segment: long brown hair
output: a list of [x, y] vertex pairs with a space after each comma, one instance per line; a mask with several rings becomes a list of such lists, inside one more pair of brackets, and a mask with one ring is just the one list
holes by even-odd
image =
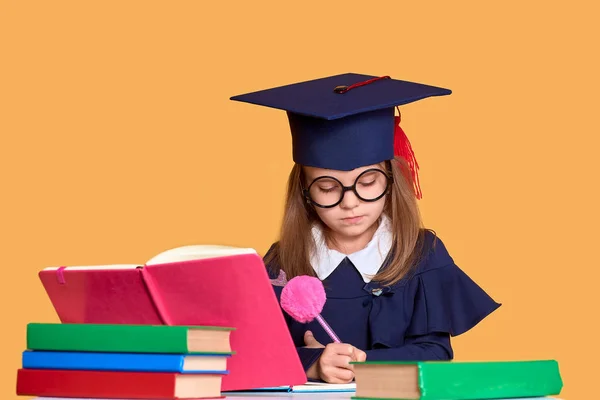
[[[393, 237], [392, 249], [388, 255], [388, 265], [371, 279], [387, 285], [395, 284], [407, 274], [416, 264], [421, 253], [424, 231], [415, 193], [412, 183], [409, 179], [407, 165], [403, 158], [396, 157], [395, 162], [386, 162], [386, 168], [393, 181], [383, 212], [390, 218]], [[313, 224], [320, 224], [327, 235], [327, 228], [321, 221], [311, 205], [305, 201], [302, 192], [304, 176], [301, 165], [295, 164], [290, 173], [287, 184], [287, 190], [279, 242], [276, 249], [265, 256], [265, 263], [280, 267], [285, 272], [288, 279], [300, 275], [316, 276], [310, 264], [310, 254], [316, 248], [311, 231]]]

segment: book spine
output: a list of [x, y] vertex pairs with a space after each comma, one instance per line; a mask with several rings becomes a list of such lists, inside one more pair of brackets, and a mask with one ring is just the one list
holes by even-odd
[[163, 324], [168, 325], [175, 325], [162, 300], [159, 289], [149, 271], [147, 266], [144, 266], [140, 271], [143, 283], [150, 299], [157, 313]]
[[42, 370], [30, 369], [18, 369], [17, 374], [17, 386], [16, 391], [17, 395], [30, 396], [64, 397], [99, 398], [131, 398], [142, 399], [165, 398], [174, 398], [175, 388], [175, 374], [169, 373], [114, 372], [94, 371]]
[[119, 353], [81, 352], [39, 351], [24, 351], [22, 355], [22, 367], [28, 369], [50, 369], [108, 371], [128, 371], [151, 372], [175, 372], [179, 373], [183, 372], [183, 366], [184, 356], [173, 354], [153, 354]]
[[32, 350], [72, 351], [149, 353], [170, 353], [183, 354], [187, 353], [187, 327], [183, 326], [149, 325], [101, 324], [74, 324], [30, 323], [27, 327], [27, 349]]

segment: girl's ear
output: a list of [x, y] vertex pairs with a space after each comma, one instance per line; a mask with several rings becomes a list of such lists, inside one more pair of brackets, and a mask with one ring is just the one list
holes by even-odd
[[305, 195], [304, 197], [305, 201], [309, 208], [310, 209], [314, 211], [314, 205], [311, 200], [310, 197]]
[[307, 184], [306, 181], [305, 177], [304, 168], [302, 165], [300, 168], [299, 180], [300, 190], [302, 196], [304, 200], [307, 204], [312, 206], [312, 203], [307, 193], [305, 188]]

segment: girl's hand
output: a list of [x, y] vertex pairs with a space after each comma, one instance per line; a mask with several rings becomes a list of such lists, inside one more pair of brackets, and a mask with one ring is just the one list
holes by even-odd
[[353, 381], [354, 377], [353, 367], [349, 361], [366, 361], [366, 353], [349, 344], [341, 343], [331, 343], [326, 346], [324, 346], [316, 340], [310, 331], [306, 331], [304, 338], [304, 339], [307, 348], [323, 348], [325, 349], [321, 355], [319, 360], [312, 365], [307, 372], [307, 377], [313, 379], [320, 379], [329, 383], [349, 383]]

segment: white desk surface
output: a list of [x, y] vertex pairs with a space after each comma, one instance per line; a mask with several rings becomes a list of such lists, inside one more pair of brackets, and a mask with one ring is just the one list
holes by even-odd
[[227, 394], [225, 398], [230, 399], [239, 400], [245, 398], [256, 400], [262, 399], [269, 400], [289, 399], [292, 398], [326, 400], [331, 400], [350, 399], [354, 394], [354, 392], [336, 392], [322, 393], [308, 392], [306, 393], [251, 393]]
[[[234, 394], [228, 393], [226, 399], [240, 400], [246, 398], [256, 400], [283, 400], [292, 398], [324, 400], [330, 400], [351, 399], [355, 392], [346, 392], [314, 393], [249, 393], [245, 392], [243, 393], [238, 393]], [[530, 397], [526, 398], [518, 398], [504, 399], [507, 400], [565, 400], [557, 397]], [[495, 399], [499, 400], [503, 399]]]
[[[255, 400], [283, 400], [292, 398], [301, 399], [333, 400], [350, 399], [354, 394], [354, 392], [309, 393], [249, 393], [245, 392], [233, 394], [227, 393], [226, 399], [240, 400], [245, 398]], [[555, 397], [531, 397], [527, 398], [519, 398], [503, 399], [506, 400], [566, 400]], [[36, 397], [35, 400], [65, 400], [65, 398], [49, 397]], [[73, 398], [69, 400], [91, 400], [89, 399], [77, 399]], [[120, 400], [118, 399], [110, 399], [113, 400]], [[502, 399], [495, 399], [498, 400], [504, 400]]]

